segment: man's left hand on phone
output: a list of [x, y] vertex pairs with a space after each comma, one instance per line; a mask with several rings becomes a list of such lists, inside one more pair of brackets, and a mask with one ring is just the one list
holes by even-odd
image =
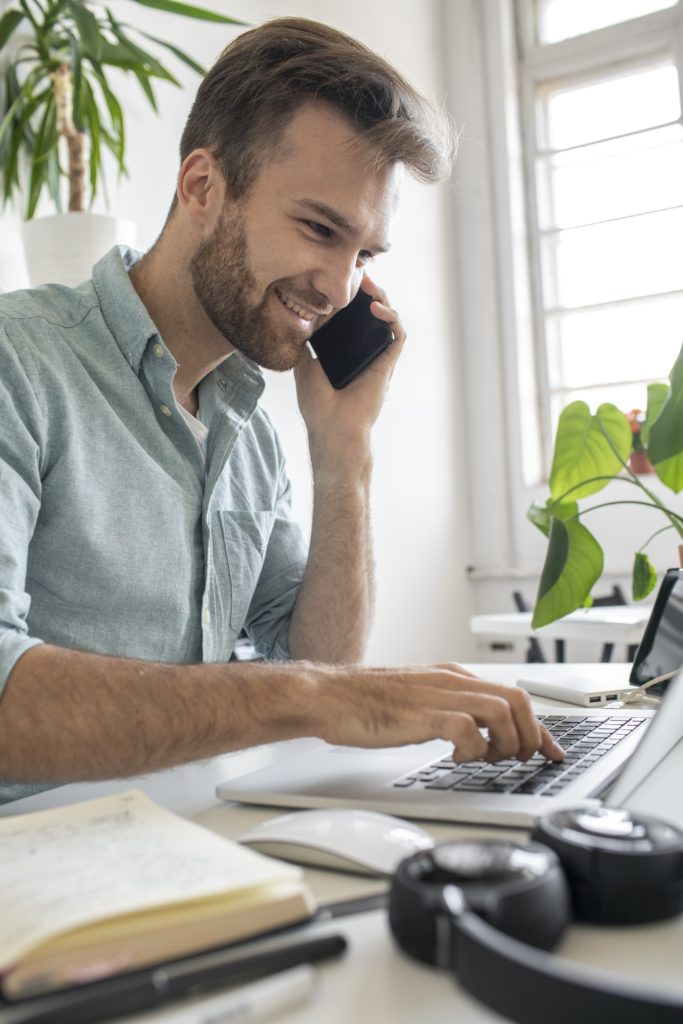
[[396, 310], [391, 307], [385, 291], [378, 287], [366, 274], [361, 283], [361, 288], [373, 297], [371, 313], [389, 326], [394, 336], [392, 344], [343, 390], [337, 390], [330, 384], [321, 367], [309, 352], [305, 351], [300, 362], [294, 370], [299, 406], [312, 443], [325, 445], [340, 438], [347, 443], [354, 440], [359, 444], [368, 442], [371, 430], [380, 412], [388, 385], [406, 338], [405, 329]]

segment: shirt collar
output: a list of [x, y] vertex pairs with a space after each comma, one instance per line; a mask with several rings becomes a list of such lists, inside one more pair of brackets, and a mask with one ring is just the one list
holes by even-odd
[[107, 326], [131, 367], [138, 373], [143, 354], [151, 338], [159, 335], [158, 331], [147, 309], [130, 281], [128, 272], [141, 257], [141, 253], [123, 246], [115, 246], [93, 266], [93, 284], [97, 294], [102, 314]]
[[[129, 278], [129, 271], [142, 257], [142, 253], [124, 246], [115, 246], [93, 266], [93, 284], [97, 294], [102, 314], [107, 326], [133, 370], [138, 374], [144, 353], [150, 341], [154, 338], [161, 340], [157, 327]], [[231, 358], [227, 359], [214, 371], [222, 387], [231, 382], [245, 387], [259, 396], [262, 392], [266, 383], [257, 363], [235, 350]]]

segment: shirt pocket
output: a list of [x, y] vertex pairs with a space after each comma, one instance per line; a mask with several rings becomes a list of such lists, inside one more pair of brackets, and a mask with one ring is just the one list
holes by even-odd
[[244, 627], [251, 602], [258, 583], [274, 521], [274, 511], [222, 510], [218, 512], [224, 543], [230, 592], [230, 622], [233, 629], [239, 631]]

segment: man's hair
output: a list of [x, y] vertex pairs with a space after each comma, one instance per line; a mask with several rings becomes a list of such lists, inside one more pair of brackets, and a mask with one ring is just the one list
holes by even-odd
[[262, 165], [279, 154], [285, 130], [293, 116], [305, 103], [320, 102], [342, 114], [376, 154], [375, 169], [392, 162], [402, 162], [420, 181], [438, 182], [448, 177], [455, 149], [455, 138], [448, 116], [434, 109], [390, 64], [355, 39], [324, 24], [300, 18], [280, 18], [245, 32], [227, 46], [200, 85], [180, 142], [181, 163], [195, 148], [209, 148], [222, 168], [229, 194], [236, 199], [248, 191]]

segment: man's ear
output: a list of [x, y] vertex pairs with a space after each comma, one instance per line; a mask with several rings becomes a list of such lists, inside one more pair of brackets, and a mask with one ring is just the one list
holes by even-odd
[[201, 225], [212, 222], [222, 209], [225, 196], [225, 183], [221, 169], [214, 155], [207, 149], [198, 149], [192, 151], [184, 160], [179, 171], [177, 182], [177, 197], [179, 206], [189, 218]]

